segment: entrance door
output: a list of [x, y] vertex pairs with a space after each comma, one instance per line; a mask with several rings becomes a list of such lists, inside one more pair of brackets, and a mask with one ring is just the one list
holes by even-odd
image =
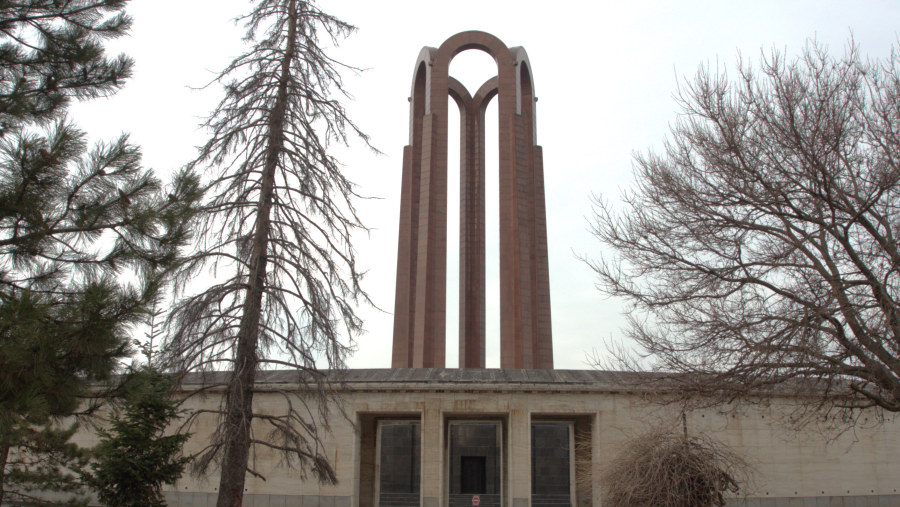
[[461, 493], [466, 494], [482, 494], [486, 493], [486, 456], [461, 456]]
[[459, 422], [450, 422], [449, 429], [449, 507], [468, 507], [474, 505], [473, 497], [477, 496], [477, 505], [482, 506], [498, 507], [502, 505], [502, 426], [500, 422], [487, 421]]

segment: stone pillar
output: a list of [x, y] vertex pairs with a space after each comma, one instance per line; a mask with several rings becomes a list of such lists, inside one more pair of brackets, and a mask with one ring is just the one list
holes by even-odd
[[507, 443], [508, 455], [507, 465], [508, 487], [506, 494], [512, 501], [508, 504], [514, 507], [530, 507], [531, 493], [531, 417], [525, 403], [511, 407], [509, 415], [509, 430], [508, 435], [509, 439]]
[[460, 214], [459, 249], [459, 364], [461, 368], [485, 368], [485, 296], [486, 292], [485, 277], [485, 213], [484, 134], [484, 114], [482, 102], [487, 102], [477, 95], [474, 99], [462, 84], [451, 77], [449, 94], [456, 101], [460, 115]]
[[603, 410], [594, 413], [593, 417], [591, 450], [592, 455], [591, 466], [592, 481], [595, 486], [591, 489], [592, 501], [589, 505], [598, 506], [602, 506], [602, 501], [601, 489], [599, 486], [599, 478], [600, 474], [599, 465], [604, 457], [601, 453], [601, 449], [609, 448], [601, 445], [601, 420], [604, 414]]
[[422, 418], [421, 446], [422, 450], [422, 464], [421, 487], [423, 507], [437, 507], [442, 505], [444, 476], [445, 472], [444, 457], [443, 420], [439, 400], [426, 400]]

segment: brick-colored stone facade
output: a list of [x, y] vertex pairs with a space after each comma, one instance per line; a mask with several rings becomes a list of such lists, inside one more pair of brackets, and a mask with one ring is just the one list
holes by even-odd
[[[535, 97], [530, 63], [526, 52], [521, 47], [510, 48], [491, 34], [470, 30], [452, 36], [438, 48], [423, 47], [416, 62], [410, 101], [410, 144], [404, 148], [392, 367], [443, 367], [445, 363], [447, 230], [447, 195], [448, 95], [454, 99], [460, 111], [460, 242], [459, 367], [464, 368], [485, 368], [485, 143], [484, 116], [488, 103], [496, 96], [499, 110], [499, 190], [501, 368], [553, 369], [546, 222], [541, 148], [535, 144]], [[456, 54], [466, 49], [479, 49], [495, 57], [499, 74], [489, 80], [472, 96], [461, 83], [449, 76], [449, 63]]]

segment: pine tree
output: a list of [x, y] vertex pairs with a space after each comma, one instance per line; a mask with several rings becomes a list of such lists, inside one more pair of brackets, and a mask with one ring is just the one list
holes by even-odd
[[118, 89], [131, 74], [133, 60], [123, 55], [108, 59], [104, 54], [103, 41], [124, 35], [130, 27], [132, 19], [123, 12], [126, 0], [2, 0], [0, 4], [0, 136], [11, 129], [15, 130], [24, 122], [34, 122], [56, 117], [61, 113], [72, 98], [83, 99], [107, 95]]
[[75, 428], [58, 426], [61, 418], [74, 414], [90, 382], [107, 379], [121, 358], [128, 354], [128, 329], [145, 317], [188, 234], [187, 224], [199, 195], [196, 178], [181, 172], [167, 188], [140, 164], [140, 151], [124, 137], [89, 148], [84, 134], [65, 118], [65, 107], [71, 99], [85, 99], [115, 92], [130, 74], [132, 63], [127, 57], [108, 58], [103, 52], [103, 41], [123, 34], [130, 24], [122, 0], [0, 1], [0, 501], [28, 500], [32, 490], [51, 489], [73, 490], [78, 477], [61, 471], [64, 464], [69, 471], [82, 458], [67, 442]]
[[114, 408], [109, 430], [99, 430], [102, 440], [93, 450], [92, 472], [89, 482], [97, 492], [99, 499], [104, 505], [130, 507], [160, 507], [166, 505], [161, 492], [162, 483], [172, 484], [180, 477], [189, 458], [181, 457], [181, 447], [190, 435], [185, 433], [165, 435], [166, 428], [179, 414], [177, 401], [169, 395], [175, 379], [150, 366], [145, 366], [126, 375], [117, 403]]
[[[319, 10], [313, 3], [300, 0], [261, 0], [246, 18], [247, 39], [255, 43], [249, 51], [235, 60], [218, 76], [226, 95], [205, 124], [211, 133], [193, 165], [206, 168], [212, 177], [210, 196], [198, 234], [204, 239], [182, 275], [182, 284], [208, 266], [232, 273], [199, 294], [187, 294], [174, 310], [168, 351], [177, 356], [185, 370], [229, 369], [217, 432], [199, 462], [201, 469], [216, 461], [221, 464], [218, 507], [240, 505], [246, 473], [258, 475], [249, 465], [253, 446], [261, 444], [281, 453], [287, 462], [325, 482], [336, 482], [335, 474], [322, 445], [322, 432], [326, 430], [330, 392], [321, 368], [340, 369], [352, 344], [349, 340], [362, 329], [354, 307], [365, 300], [350, 241], [352, 232], [362, 227], [352, 204], [356, 191], [328, 150], [331, 142], [347, 143], [349, 134], [367, 140], [347, 116], [338, 98], [345, 97], [339, 72], [344, 67], [323, 53], [321, 37], [330, 44], [354, 31], [351, 26]], [[257, 370], [266, 367], [294, 368], [302, 389], [285, 394], [284, 414], [254, 413], [253, 399]], [[317, 399], [296, 400], [302, 391]]]

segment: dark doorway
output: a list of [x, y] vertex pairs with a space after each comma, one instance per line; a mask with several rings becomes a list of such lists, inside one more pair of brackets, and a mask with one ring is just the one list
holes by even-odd
[[449, 507], [468, 507], [472, 505], [473, 496], [478, 495], [480, 507], [502, 507], [502, 478], [501, 423], [492, 421], [453, 422], [449, 423]]
[[487, 492], [486, 487], [486, 456], [461, 456], [461, 493], [466, 494], [483, 494]]

